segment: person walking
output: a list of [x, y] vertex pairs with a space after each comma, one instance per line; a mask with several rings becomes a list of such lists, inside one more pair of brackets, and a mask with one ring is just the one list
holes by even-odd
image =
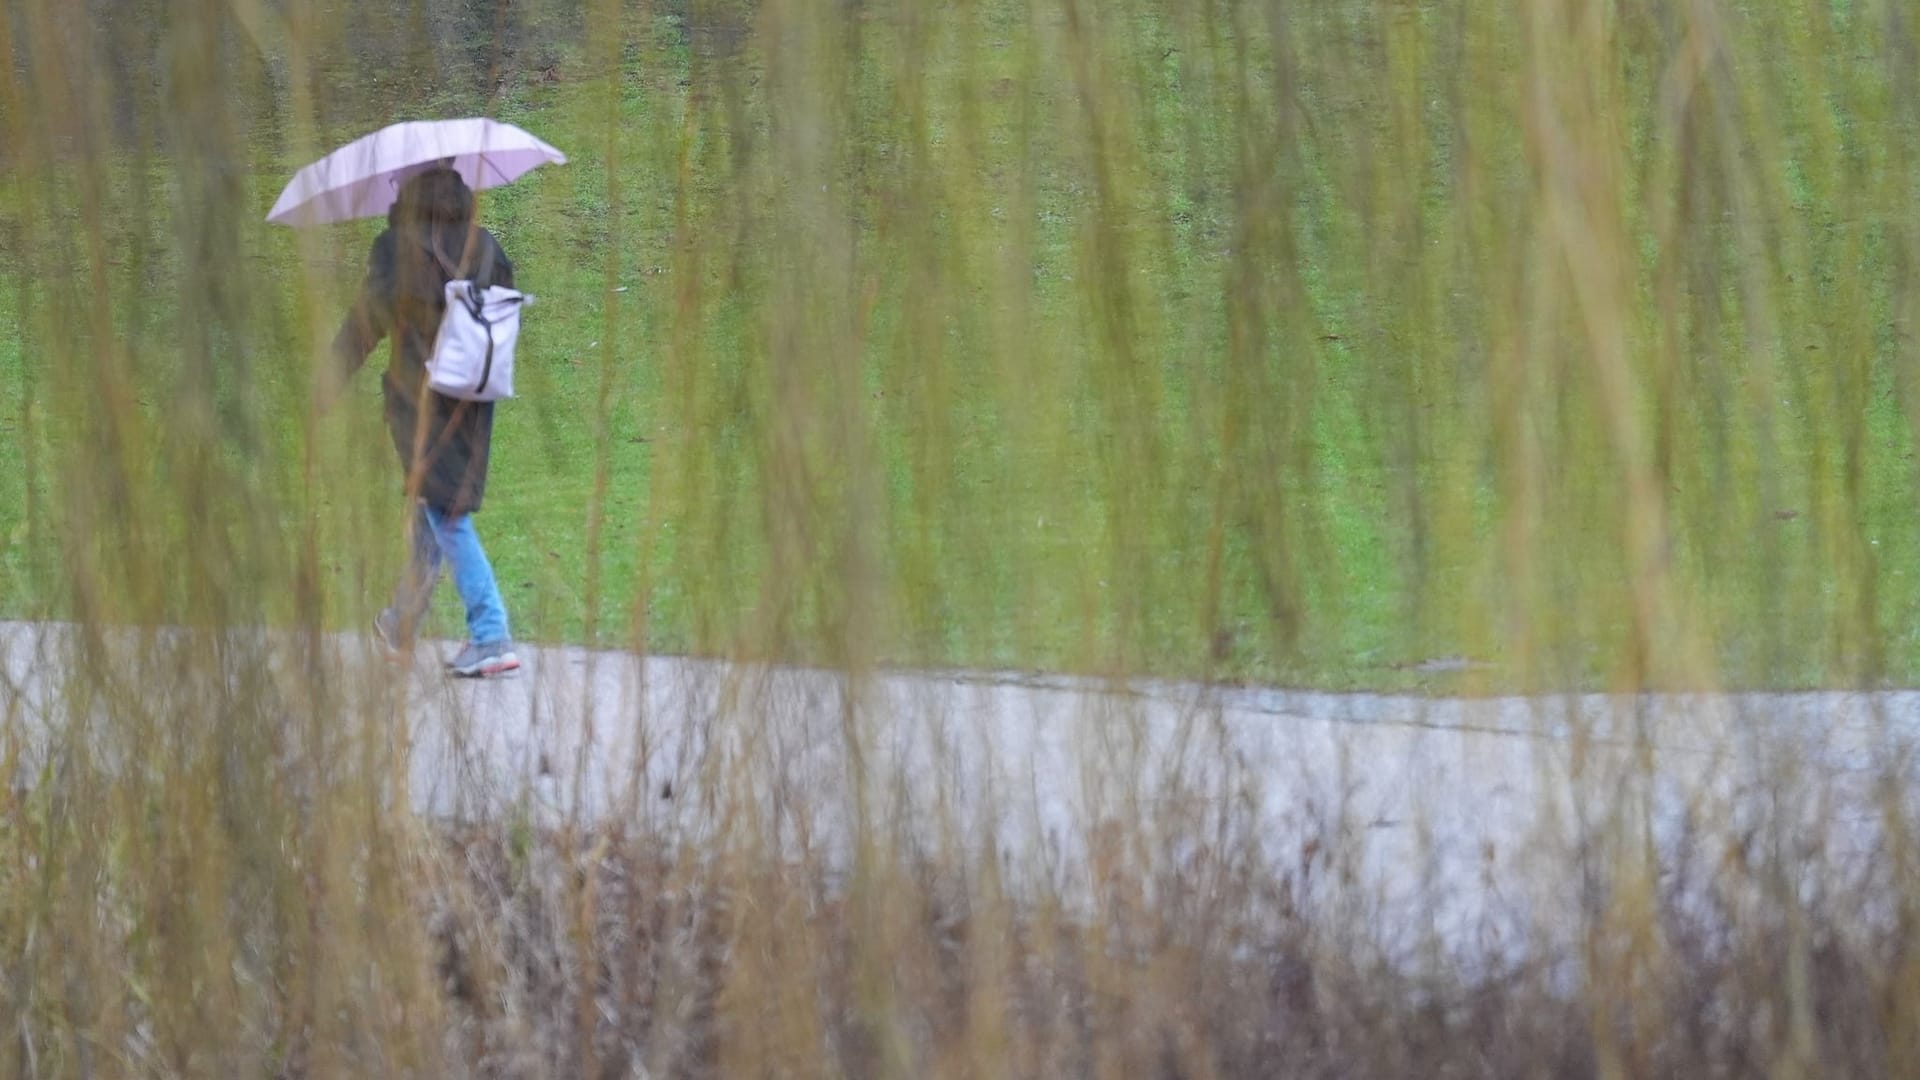
[[485, 678], [512, 674], [521, 666], [512, 644], [504, 601], [473, 521], [486, 494], [494, 404], [449, 398], [428, 389], [426, 369], [445, 309], [445, 285], [449, 280], [472, 279], [478, 287], [514, 285], [512, 264], [494, 236], [474, 222], [475, 195], [457, 171], [436, 165], [405, 179], [388, 214], [388, 226], [372, 244], [365, 281], [333, 344], [341, 383], [356, 373], [383, 338], [391, 339], [390, 362], [383, 378], [385, 420], [402, 469], [406, 497], [412, 505], [408, 526], [410, 557], [389, 605], [373, 620], [377, 640], [394, 656], [410, 651], [444, 565], [448, 567], [465, 609], [470, 641], [447, 666], [455, 676]]

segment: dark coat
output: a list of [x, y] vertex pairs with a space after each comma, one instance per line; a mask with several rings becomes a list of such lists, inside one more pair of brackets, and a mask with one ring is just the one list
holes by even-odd
[[[392, 337], [389, 365], [383, 379], [385, 418], [406, 479], [406, 492], [445, 514], [477, 513], [485, 497], [494, 404], [451, 399], [426, 388], [426, 369], [445, 307], [444, 288], [449, 276], [427, 246], [431, 241], [463, 275], [482, 285], [513, 286], [513, 267], [495, 238], [485, 230], [454, 222], [422, 227], [399, 226], [391, 222], [372, 245], [365, 284], [335, 339], [334, 350], [348, 377], [359, 369], [383, 337]], [[425, 421], [418, 403], [426, 397]]]

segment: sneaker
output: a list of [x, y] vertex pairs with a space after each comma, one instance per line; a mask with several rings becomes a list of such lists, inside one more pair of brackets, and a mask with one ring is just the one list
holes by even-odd
[[510, 642], [502, 641], [483, 645], [469, 645], [457, 656], [447, 664], [449, 672], [456, 677], [469, 678], [492, 678], [516, 672], [521, 666]]
[[397, 658], [405, 652], [408, 644], [403, 637], [400, 615], [394, 608], [385, 608], [376, 615], [373, 621], [373, 628], [376, 641], [384, 652], [391, 658]]

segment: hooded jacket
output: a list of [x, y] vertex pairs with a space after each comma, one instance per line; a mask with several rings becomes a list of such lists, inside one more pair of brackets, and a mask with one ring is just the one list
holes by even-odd
[[449, 398], [428, 389], [426, 369], [445, 308], [444, 288], [449, 278], [434, 250], [477, 284], [513, 287], [513, 268], [494, 236], [473, 224], [473, 195], [457, 172], [442, 168], [418, 174], [402, 187], [385, 229], [372, 244], [365, 281], [334, 341], [334, 354], [348, 377], [358, 370], [383, 338], [391, 338], [389, 365], [383, 378], [386, 423], [403, 470], [406, 493], [446, 515], [478, 512], [485, 498], [494, 404]]

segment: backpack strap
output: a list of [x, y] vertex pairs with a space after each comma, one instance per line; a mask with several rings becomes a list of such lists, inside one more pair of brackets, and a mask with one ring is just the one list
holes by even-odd
[[461, 276], [456, 265], [429, 240], [421, 239], [418, 244], [431, 255], [447, 275], [449, 280], [460, 280]]
[[475, 267], [473, 271], [463, 275], [458, 266], [441, 251], [430, 236], [417, 238], [416, 242], [434, 258], [449, 280], [471, 280], [482, 289], [493, 285], [494, 263], [483, 230], [475, 228], [470, 231], [462, 262], [476, 258], [482, 265]]

